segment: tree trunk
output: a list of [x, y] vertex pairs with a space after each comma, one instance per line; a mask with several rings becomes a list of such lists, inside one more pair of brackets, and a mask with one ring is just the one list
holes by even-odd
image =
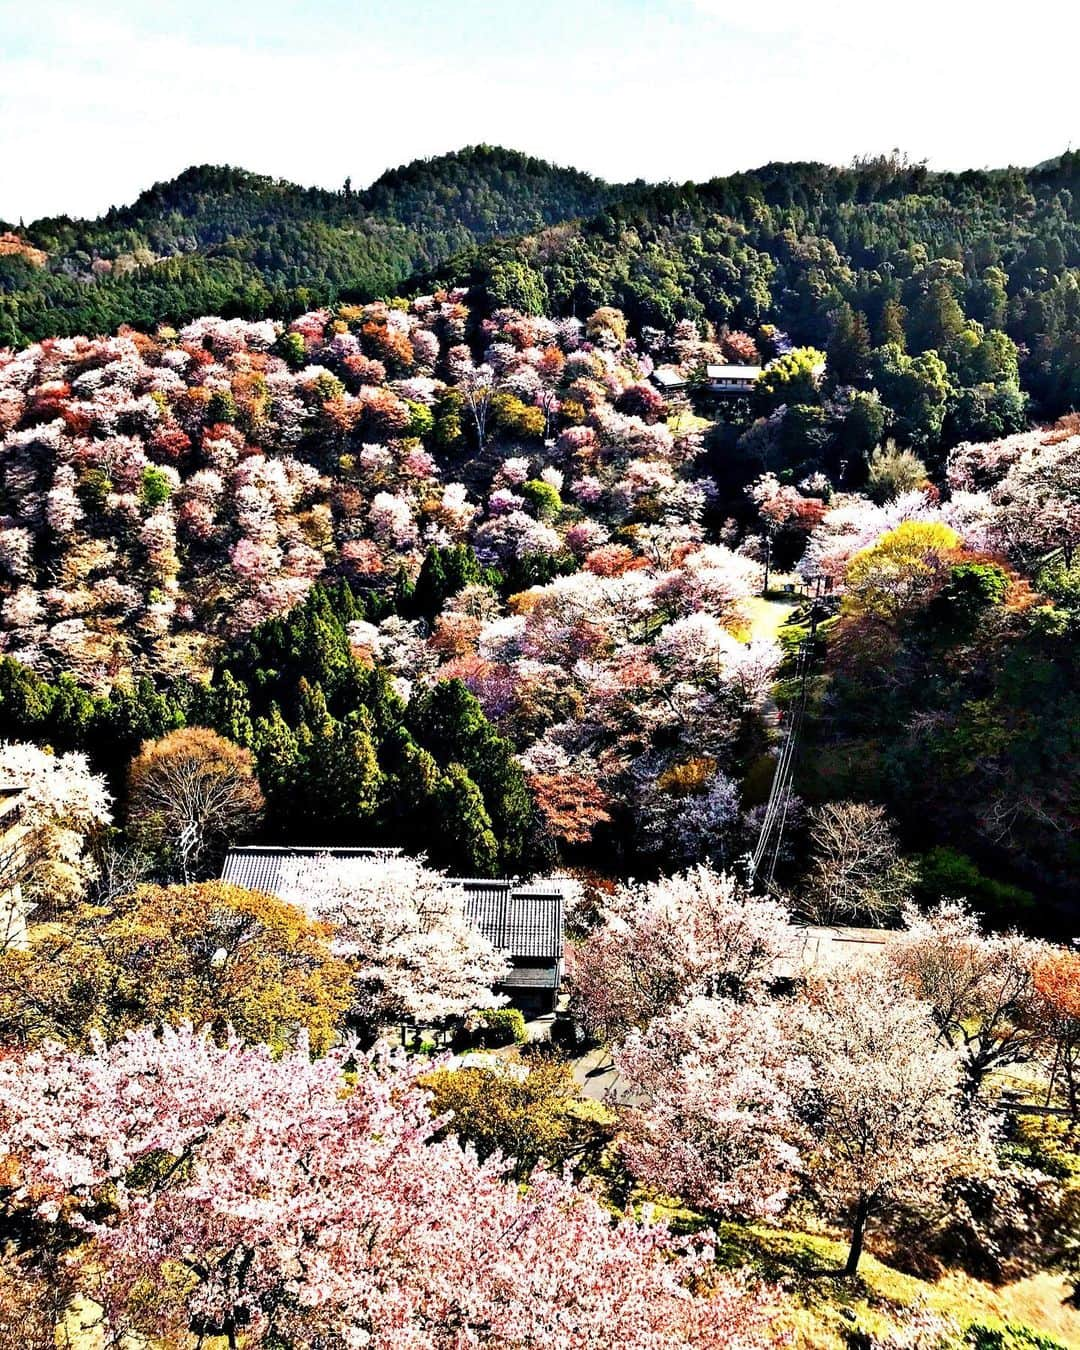
[[857, 1272], [862, 1252], [865, 1230], [870, 1211], [870, 1200], [864, 1196], [860, 1196], [856, 1209], [855, 1218], [852, 1232], [850, 1249], [844, 1271], [844, 1276], [854, 1276]]

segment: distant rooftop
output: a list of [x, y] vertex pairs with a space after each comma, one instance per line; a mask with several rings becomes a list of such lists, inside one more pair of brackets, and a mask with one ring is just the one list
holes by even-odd
[[763, 368], [758, 365], [742, 365], [708, 364], [706, 368], [706, 375], [710, 380], [731, 379], [750, 381], [757, 379]]
[[847, 926], [807, 926], [794, 928], [787, 955], [778, 962], [774, 973], [779, 976], [791, 977], [808, 972], [826, 974], [881, 956], [901, 934], [901, 930]]

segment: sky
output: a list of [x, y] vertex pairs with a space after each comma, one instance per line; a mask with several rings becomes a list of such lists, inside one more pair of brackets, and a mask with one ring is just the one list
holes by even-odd
[[388, 167], [482, 142], [515, 148], [616, 181], [705, 179], [774, 160], [812, 159], [836, 163], [897, 148], [937, 169], [1034, 164], [1080, 143], [1080, 107], [1074, 70], [1080, 35], [1080, 7], [1072, 0], [980, 0], [745, 0], [228, 0], [0, 0], [0, 221], [56, 214], [95, 215], [195, 163], [228, 163], [306, 184], [364, 187]]

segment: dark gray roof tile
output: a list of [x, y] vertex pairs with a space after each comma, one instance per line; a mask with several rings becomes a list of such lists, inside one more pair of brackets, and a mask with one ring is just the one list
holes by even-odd
[[[564, 895], [557, 886], [517, 885], [509, 881], [485, 878], [449, 878], [466, 892], [465, 913], [493, 945], [514, 957], [552, 963], [561, 960], [563, 950]], [[310, 858], [313, 869], [327, 856], [337, 863], [351, 858], [367, 860], [385, 850], [354, 848], [290, 848], [258, 846], [230, 849], [224, 864], [221, 880], [245, 888], [278, 895], [282, 868], [287, 860]]]

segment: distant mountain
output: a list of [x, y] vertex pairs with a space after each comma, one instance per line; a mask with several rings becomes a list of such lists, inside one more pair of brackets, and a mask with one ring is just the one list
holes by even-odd
[[[600, 304], [623, 309], [633, 330], [669, 327], [680, 318], [757, 331], [763, 323], [777, 326], [796, 343], [827, 347], [845, 307], [856, 312], [873, 346], [898, 339], [914, 356], [932, 350], [947, 358], [973, 392], [963, 422], [978, 437], [1002, 434], [1000, 411], [985, 413], [990, 389], [1016, 384], [1017, 370], [1039, 413], [1057, 413], [1080, 406], [1080, 153], [1069, 152], [1037, 168], [933, 174], [923, 165], [883, 156], [842, 169], [814, 163], [776, 164], [698, 185], [636, 185], [618, 190], [596, 216], [472, 247], [414, 279], [417, 290], [467, 284], [475, 304], [586, 316]], [[970, 324], [1011, 336], [1019, 352], [981, 340]]]
[[591, 176], [511, 151], [481, 145], [388, 172], [366, 191], [312, 189], [227, 166], [198, 166], [146, 190], [130, 207], [114, 208], [96, 220], [45, 218], [14, 234], [48, 255], [43, 268], [13, 247], [0, 255], [0, 342], [18, 343], [58, 334], [109, 331], [121, 323], [146, 324], [179, 320], [210, 311], [244, 315], [285, 314], [339, 298], [365, 299], [394, 290], [410, 276], [474, 244], [594, 213], [619, 193]]

